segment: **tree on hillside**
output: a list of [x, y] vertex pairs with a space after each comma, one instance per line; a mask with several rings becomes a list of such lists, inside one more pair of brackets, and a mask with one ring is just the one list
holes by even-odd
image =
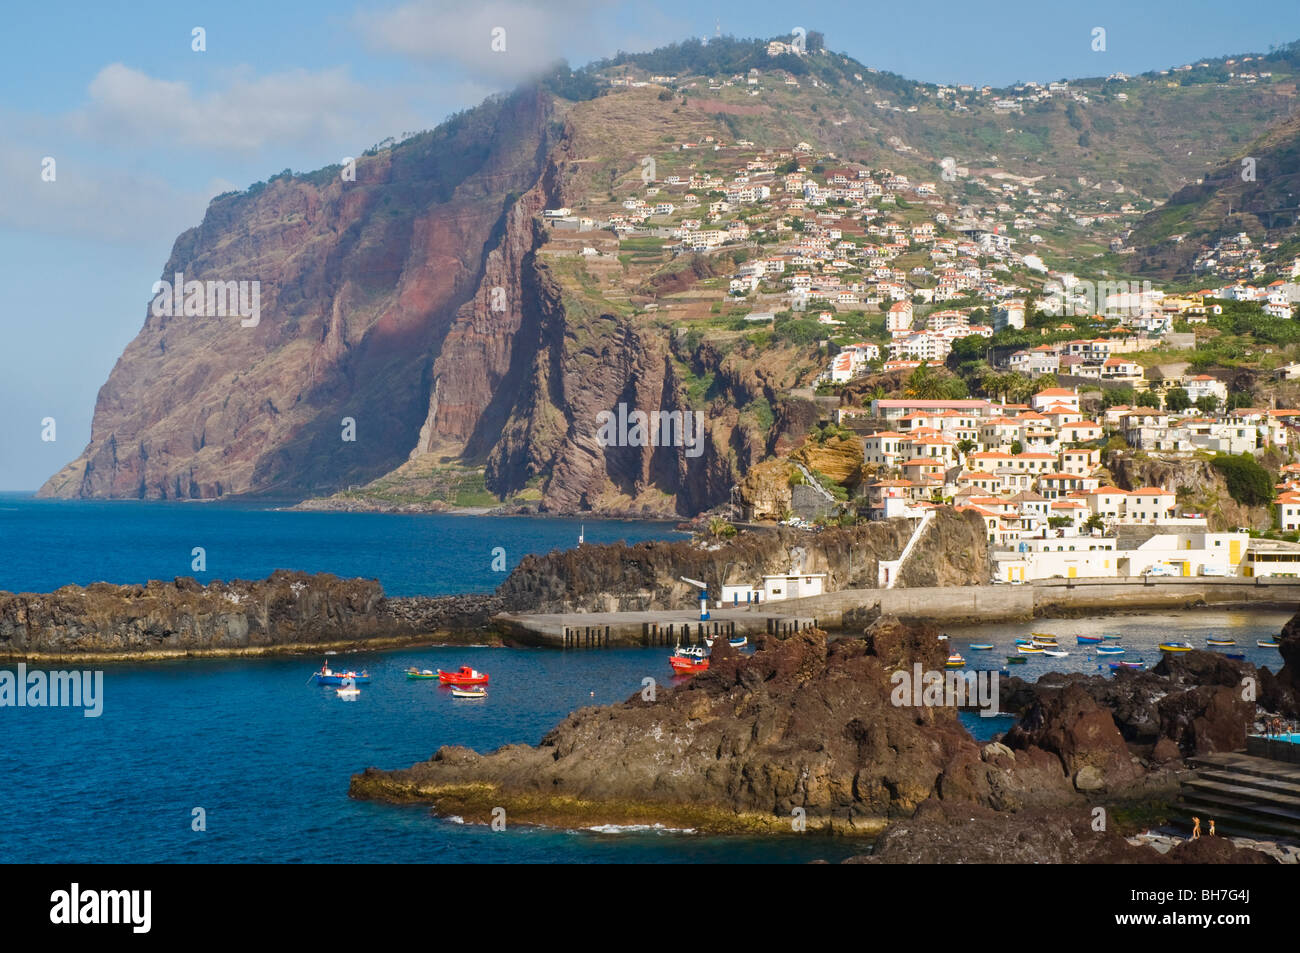
[[1154, 391], [1148, 390], [1137, 395], [1136, 402], [1138, 406], [1158, 409], [1160, 406], [1160, 400], [1158, 395]]
[[1179, 412], [1187, 410], [1192, 404], [1191, 400], [1187, 392], [1184, 388], [1173, 388], [1165, 394], [1165, 404], [1168, 409], [1175, 412]]
[[1274, 479], [1266, 469], [1249, 452], [1239, 455], [1217, 454], [1210, 463], [1223, 474], [1230, 494], [1234, 501], [1247, 506], [1264, 505], [1271, 502], [1274, 496]]
[[1208, 414], [1214, 413], [1217, 409], [1218, 405], [1218, 400], [1214, 397], [1210, 395], [1203, 395], [1195, 400], [1195, 405], [1200, 412]]

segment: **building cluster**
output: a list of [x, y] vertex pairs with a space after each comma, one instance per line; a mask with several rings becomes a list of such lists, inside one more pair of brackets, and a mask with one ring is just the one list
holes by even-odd
[[[1159, 486], [1119, 489], [1101, 467], [1101, 446], [1110, 435], [1122, 435], [1130, 447], [1155, 450], [1254, 453], [1270, 446], [1288, 452], [1300, 438], [1300, 410], [1239, 409], [1214, 417], [1172, 414], [1144, 408], [1112, 407], [1094, 417], [1083, 413], [1074, 388], [1045, 388], [1023, 406], [982, 400], [877, 399], [869, 408], [838, 410], [837, 423], [857, 430], [866, 468], [875, 475], [864, 486], [865, 504], [873, 519], [919, 516], [941, 505], [977, 515], [984, 522], [999, 581], [1016, 583], [1056, 577], [1192, 574], [1237, 574], [1260, 571], [1249, 561], [1245, 533], [1209, 533], [1204, 514], [1181, 512], [1173, 490]], [[1300, 464], [1284, 469], [1279, 509], [1282, 528], [1300, 531]]]

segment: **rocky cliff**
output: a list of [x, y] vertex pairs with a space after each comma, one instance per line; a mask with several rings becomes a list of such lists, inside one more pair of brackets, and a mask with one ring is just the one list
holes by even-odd
[[[179, 236], [160, 278], [169, 282], [180, 272], [186, 282], [257, 281], [261, 319], [250, 327], [238, 316], [159, 316], [151, 305], [141, 331], [126, 349], [98, 395], [88, 448], [40, 489], [43, 496], [177, 499], [249, 494], [303, 495], [373, 478], [399, 465], [413, 449], [443, 439], [463, 442], [484, 412], [504, 370], [522, 296], [512, 285], [504, 312], [470, 313], [461, 306], [484, 295], [485, 282], [501, 283], [502, 262], [514, 255], [511, 227], [543, 201], [554, 105], [550, 98], [534, 88], [494, 101], [392, 148], [358, 159], [353, 182], [337, 167], [305, 176], [283, 175], [247, 191], [214, 198], [201, 225]], [[474, 348], [467, 325], [492, 346]], [[451, 366], [434, 364], [446, 343]], [[355, 439], [348, 439], [345, 417], [354, 421]]]
[[[542, 213], [637, 173], [641, 155], [663, 148], [663, 129], [698, 138], [721, 129], [717, 119], [641, 89], [574, 103], [536, 86], [488, 102], [425, 133], [358, 159], [352, 181], [337, 167], [305, 175], [288, 174], [213, 201], [200, 225], [178, 237], [161, 279], [201, 282], [256, 281], [261, 319], [246, 327], [237, 314], [219, 317], [148, 315], [98, 395], [88, 448], [40, 489], [41, 496], [204, 500], [237, 494], [302, 499], [356, 486], [382, 488], [383, 508], [430, 508], [426, 484], [441, 484], [439, 468], [476, 471], [488, 493], [547, 511], [593, 510], [632, 515], [691, 515], [728, 500], [732, 485], [749, 466], [796, 441], [810, 421], [784, 393], [815, 368], [816, 348], [724, 346], [675, 339], [668, 323], [638, 313], [638, 306], [735, 267], [703, 256], [682, 268], [620, 266], [613, 233], [564, 234], [545, 225]], [[698, 415], [701, 433], [690, 449], [680, 436], [667, 444], [601, 440], [599, 415], [623, 405], [646, 414]], [[601, 265], [578, 254], [588, 242], [613, 249]], [[346, 500], [348, 509], [366, 506], [364, 491]]]
[[[879, 561], [898, 559], [911, 534], [911, 521], [892, 520], [812, 533], [782, 527], [744, 532], [729, 540], [664, 542], [650, 541], [632, 545], [590, 545], [540, 556], [526, 555], [497, 590], [508, 611], [564, 612], [663, 609], [691, 605], [699, 593], [680, 577], [684, 576], [705, 582], [717, 593], [724, 583], [758, 582], [763, 573], [784, 573], [799, 565], [806, 572], [827, 572], [826, 591], [848, 588], [871, 588], [877, 586]], [[984, 584], [988, 579], [987, 546], [983, 523], [973, 514], [961, 514], [941, 510], [914, 550], [899, 580], [902, 586], [943, 586]]]
[[399, 599], [386, 598], [378, 581], [340, 578], [331, 575], [278, 571], [265, 580], [200, 583], [189, 577], [137, 586], [98, 583], [87, 586], [67, 586], [48, 594], [0, 593], [0, 658], [50, 658], [159, 657], [188, 654], [226, 654], [279, 650], [298, 650], [344, 644], [380, 645], [420, 636], [467, 634], [481, 639], [492, 614], [500, 610], [500, 600], [487, 595]]

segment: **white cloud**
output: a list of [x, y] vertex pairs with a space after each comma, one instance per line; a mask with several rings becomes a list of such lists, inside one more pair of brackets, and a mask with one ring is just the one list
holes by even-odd
[[408, 128], [414, 120], [407, 109], [397, 104], [393, 96], [352, 80], [347, 69], [339, 68], [315, 72], [301, 69], [259, 76], [244, 67], [228, 73], [223, 87], [207, 94], [196, 94], [187, 83], [157, 78], [118, 62], [102, 68], [88, 85], [89, 102], [69, 118], [74, 130], [100, 141], [253, 153], [270, 144], [369, 143], [390, 133], [380, 129]]
[[[358, 12], [356, 21], [366, 41], [377, 50], [394, 53], [431, 65], [456, 64], [475, 76], [513, 83], [537, 72], [562, 57], [571, 59], [576, 49], [588, 49], [601, 31], [600, 14], [609, 7], [605, 0], [551, 0], [543, 6], [508, 0], [437, 2], [433, 0], [413, 0], [384, 12]], [[493, 50], [493, 31], [499, 27], [505, 31], [505, 51]]]

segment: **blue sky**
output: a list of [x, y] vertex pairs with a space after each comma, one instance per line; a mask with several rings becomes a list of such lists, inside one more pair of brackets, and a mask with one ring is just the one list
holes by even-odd
[[[1300, 38], [1300, 5], [1291, 0], [1223, 3], [1202, 0], [1078, 3], [1009, 2], [837, 3], [557, 0], [465, 0], [370, 3], [318, 0], [310, 5], [233, 2], [202, 4], [140, 0], [129, 5], [47, 3], [12, 7], [0, 40], [0, 270], [6, 292], [0, 316], [0, 490], [33, 489], [85, 447], [97, 390], [143, 321], [151, 290], [180, 231], [199, 222], [210, 196], [264, 179], [286, 167], [305, 172], [355, 154], [385, 137], [426, 128], [562, 55], [575, 65], [619, 51], [647, 49], [694, 35], [776, 36], [799, 26], [825, 33], [827, 45], [874, 66], [926, 81], [1002, 84], [1165, 68], [1206, 56], [1259, 51]], [[506, 55], [490, 52], [490, 30], [506, 27]], [[1108, 31], [1105, 53], [1091, 50], [1091, 30], [1100, 25]], [[41, 441], [41, 420], [55, 417], [57, 440]], [[55, 182], [41, 181], [42, 159], [55, 158]], [[193, 28], [205, 30], [205, 51], [193, 51]]]

